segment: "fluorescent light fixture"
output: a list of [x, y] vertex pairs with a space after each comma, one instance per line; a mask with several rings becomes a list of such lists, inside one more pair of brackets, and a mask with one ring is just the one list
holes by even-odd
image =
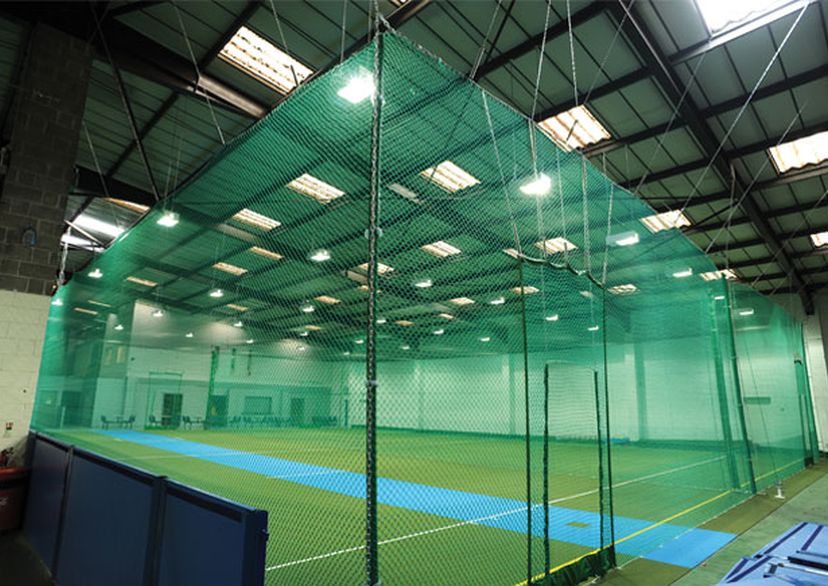
[[551, 314], [553, 315], [546, 316], [544, 319], [547, 321], [554, 322], [559, 320], [559, 315], [557, 314]]
[[324, 249], [319, 249], [321, 250], [314, 251], [309, 257], [311, 261], [318, 262], [324, 262], [331, 259], [331, 255], [330, 252]]
[[222, 289], [214, 289], [209, 292], [209, 296], [213, 298], [220, 298], [224, 296], [224, 293]]
[[315, 311], [315, 306], [309, 303], [301, 306], [300, 309], [303, 313], [311, 313]]
[[[394, 271], [394, 268], [388, 265], [378, 262], [377, 265], [377, 271], [380, 276], [385, 275], [390, 272]], [[359, 269], [366, 273], [367, 273], [369, 268], [368, 263], [364, 263], [356, 267]], [[347, 275], [351, 278], [355, 280], [364, 280], [364, 277], [360, 276], [359, 278], [352, 277], [351, 275]]]
[[707, 281], [711, 281], [718, 280], [723, 278], [729, 280], [735, 280], [739, 278], [734, 271], [730, 269], [723, 269], [714, 271], [700, 273], [699, 275], [703, 280]]
[[414, 286], [418, 288], [429, 288], [433, 286], [433, 281], [430, 279], [422, 279], [415, 282]]
[[152, 313], [152, 317], [159, 318], [164, 316], [165, 315], [164, 311], [160, 308], [156, 308]]
[[308, 349], [307, 348], [306, 346], [299, 346], [297, 351], [304, 352]]
[[408, 320], [400, 319], [401, 320], [396, 320], [394, 323], [400, 326], [405, 327], [409, 327], [414, 325], [414, 323], [413, 322]]
[[408, 345], [403, 345], [399, 348], [405, 351], [410, 350], [411, 347]]
[[279, 221], [246, 208], [244, 208], [232, 216], [232, 220], [260, 229], [264, 231], [269, 231], [281, 225]]
[[484, 343], [488, 343], [491, 339], [490, 337], [482, 337], [478, 339], [480, 340], [479, 341]]
[[532, 196], [541, 196], [545, 195], [550, 191], [552, 182], [550, 177], [544, 173], [540, 173], [520, 186], [519, 188], [522, 193]]
[[587, 299], [593, 299], [594, 297], [594, 293], [591, 293], [593, 292], [587, 290], [583, 290], [578, 293], [583, 297]]
[[692, 226], [690, 220], [686, 217], [682, 211], [678, 210], [669, 211], [649, 216], [641, 219], [641, 222], [647, 227], [650, 232], [654, 233], [675, 228], [686, 227]]
[[124, 326], [121, 324], [117, 324], [114, 328], [114, 330], [118, 331], [122, 331], [124, 330]]
[[89, 272], [87, 276], [91, 277], [89, 278], [99, 279], [103, 277], [103, 273], [99, 268], [95, 268], [95, 269]]
[[587, 327], [588, 331], [593, 332], [597, 331], [601, 328], [597, 325], [592, 325], [592, 326]]
[[818, 248], [828, 245], [828, 232], [820, 232], [818, 233], [810, 234], [810, 238], [814, 246]]
[[505, 298], [503, 297], [498, 297], [489, 301], [489, 304], [494, 305], [501, 305], [505, 303]]
[[518, 286], [520, 287], [515, 287], [511, 289], [514, 293], [520, 295], [524, 295], [533, 294], [539, 292], [539, 289], [533, 286]]
[[553, 254], [576, 249], [578, 247], [564, 237], [557, 237], [555, 238], [547, 239], [534, 244], [535, 247], [549, 254]]
[[159, 284], [154, 281], [133, 276], [127, 276], [126, 280], [133, 283], [147, 287], [155, 287]]
[[449, 302], [459, 306], [462, 306], [474, 304], [475, 300], [465, 297], [452, 298]]
[[310, 331], [320, 331], [322, 328], [320, 326], [309, 324], [310, 325], [306, 325], [305, 328], [306, 329]]
[[359, 345], [360, 345], [364, 344], [364, 340], [362, 339], [358, 339], [354, 342]]
[[175, 227], [179, 222], [179, 215], [174, 212], [165, 212], [157, 221], [156, 223], [161, 226], [166, 227]]
[[283, 255], [261, 247], [254, 246], [249, 249], [249, 252], [253, 253], [266, 258], [277, 261], [282, 259]]
[[99, 306], [101, 307], [110, 308], [113, 307], [109, 304], [104, 303], [93, 299], [89, 299], [87, 302], [90, 304]]
[[89, 315], [96, 316], [97, 316], [99, 312], [85, 308], [80, 307], [76, 307], [72, 309], [77, 312], [82, 313]]
[[566, 151], [578, 149], [610, 139], [611, 135], [585, 106], [581, 105], [564, 112], [548, 118], [539, 123], [538, 127], [562, 149]]
[[240, 276], [249, 271], [244, 268], [238, 266], [223, 262], [218, 262], [211, 266], [213, 268], [236, 276]]
[[790, 2], [790, 0], [696, 0], [700, 12], [711, 33], [715, 33], [725, 28], [729, 25], [740, 23], [769, 12], [778, 7]]
[[59, 307], [64, 305], [64, 304], [62, 300], [63, 299], [57, 298], [51, 302], [51, 305]]
[[612, 286], [607, 289], [608, 292], [615, 295], [629, 295], [638, 292], [638, 289], [636, 285], [629, 283], [631, 284], [623, 284]]
[[313, 71], [246, 26], [241, 26], [219, 53], [220, 58], [281, 93], [288, 94], [299, 83], [311, 75]]
[[438, 241], [433, 243], [422, 246], [421, 249], [426, 252], [435, 256], [442, 258], [462, 253], [460, 249], [443, 241]]
[[437, 315], [442, 318], [447, 320], [451, 320], [455, 319], [455, 316], [451, 314], [447, 313], [441, 313]]
[[243, 323], [240, 319], [232, 324], [234, 328], [235, 327], [237, 328], [241, 328], [243, 327]]
[[512, 248], [507, 248], [503, 250], [504, 253], [511, 257], [516, 259], [519, 257], [519, 253], [516, 249]]
[[372, 96], [375, 91], [375, 86], [373, 78], [370, 72], [362, 68], [355, 76], [351, 78], [345, 86], [340, 89], [337, 93], [340, 97], [354, 104], [358, 103]]
[[247, 339], [246, 342], [246, 344], [253, 344], [254, 342], [254, 340], [252, 339]]
[[726, 299], [724, 295], [717, 295], [713, 297], [714, 300], [719, 301]]
[[686, 278], [692, 276], [693, 272], [692, 268], [687, 268], [679, 271], [673, 272], [672, 275], [675, 278]]
[[418, 194], [404, 186], [397, 183], [388, 184], [388, 188], [396, 193], [402, 197], [411, 201], [415, 203], [421, 203]]
[[450, 160], [446, 160], [435, 167], [428, 168], [421, 172], [420, 175], [444, 190], [450, 193], [454, 193], [472, 186], [479, 184], [479, 180], [458, 166]]
[[79, 227], [94, 232], [104, 234], [113, 238], [120, 236], [125, 230], [119, 227], [97, 219], [85, 214], [81, 214], [72, 222]]
[[379, 318], [375, 321], [378, 325], [382, 325], [387, 323], [387, 319], [385, 318]]
[[608, 245], [622, 247], [636, 245], [640, 240], [638, 233], [633, 231], [629, 231], [627, 232], [623, 232], [607, 236], [606, 240]]
[[301, 194], [311, 198], [323, 204], [326, 204], [342, 196], [345, 192], [311, 175], [306, 173], [288, 183], [287, 187]]
[[738, 315], [743, 316], [750, 316], [755, 314], [753, 313], [755, 313], [753, 308], [744, 308], [746, 309], [742, 309], [738, 310]]
[[445, 330], [441, 328], [433, 331], [433, 334], [436, 335], [443, 335], [445, 332]]
[[778, 172], [783, 173], [791, 169], [801, 168], [810, 165], [818, 164], [828, 160], [828, 131], [825, 131], [769, 148], [769, 154]]
[[309, 336], [309, 332], [307, 331], [303, 331], [299, 333], [299, 336], [303, 337], [307, 337]]
[[248, 311], [248, 307], [232, 303], [229, 303], [225, 305], [227, 308], [240, 312], [244, 312]]
[[349, 351], [344, 351], [343, 354], [344, 356], [348, 356], [352, 353]]
[[69, 233], [69, 232], [62, 233], [60, 243], [83, 248], [85, 248], [101, 250], [101, 245], [89, 239], [80, 237]]
[[314, 298], [321, 303], [332, 305], [336, 304], [341, 303], [340, 299], [331, 296], [325, 295], [321, 295]]
[[194, 333], [193, 332], [189, 332], [184, 336], [187, 338], [192, 338], [194, 337]]
[[104, 198], [107, 202], [112, 204], [134, 212], [139, 214], [143, 214], [149, 210], [149, 206], [137, 203], [131, 201], [114, 198]]

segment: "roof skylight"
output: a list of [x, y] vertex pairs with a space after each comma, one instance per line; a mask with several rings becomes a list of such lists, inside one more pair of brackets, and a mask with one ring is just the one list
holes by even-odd
[[133, 276], [126, 276], [126, 280], [133, 283], [147, 287], [155, 287], [159, 284], [154, 281]]
[[427, 168], [419, 174], [426, 179], [449, 193], [453, 193], [481, 183], [480, 181], [463, 169], [458, 166], [450, 160], [446, 160], [435, 167]]
[[817, 164], [828, 160], [828, 130], [806, 137], [784, 143], [770, 148], [768, 152], [778, 172], [783, 173], [789, 170]]
[[281, 225], [279, 221], [246, 208], [244, 208], [231, 217], [233, 220], [258, 228], [265, 231], [269, 231]]
[[728, 280], [734, 280], [738, 278], [738, 277], [734, 271], [730, 269], [724, 269], [720, 270], [700, 273], [699, 275], [703, 280], [707, 281], [711, 281], [718, 280], [724, 278]]
[[641, 221], [653, 234], [661, 231], [692, 225], [688, 217], [680, 210], [673, 210], [642, 218]]
[[521, 286], [515, 287], [511, 289], [515, 294], [522, 295], [534, 294], [539, 292], [539, 289], [533, 286], [527, 286]]
[[279, 260], [283, 258], [283, 255], [261, 247], [254, 246], [249, 249], [249, 251], [260, 256], [274, 260]]
[[538, 126], [546, 134], [561, 148], [566, 151], [574, 149], [580, 149], [588, 145], [598, 143], [611, 138], [610, 134], [585, 106], [581, 105], [541, 121]]
[[470, 305], [475, 303], [475, 300], [465, 297], [459, 297], [450, 300], [450, 303], [460, 306]]
[[820, 232], [809, 235], [814, 246], [818, 248], [828, 245], [828, 232]]
[[326, 204], [342, 196], [345, 192], [311, 175], [306, 173], [288, 183], [287, 187], [301, 194], [311, 198], [323, 204]]
[[443, 241], [438, 241], [431, 244], [428, 244], [421, 247], [422, 250], [438, 257], [447, 257], [453, 255], [459, 254], [463, 251], [456, 247]]
[[630, 283], [628, 284], [623, 284], [612, 286], [607, 289], [608, 292], [615, 295], [628, 295], [633, 294], [639, 291], [636, 285]]
[[711, 33], [717, 32], [732, 24], [736, 24], [766, 13], [791, 1], [788, 0], [696, 0], [703, 18]]
[[222, 49], [219, 54], [220, 58], [230, 63], [261, 82], [284, 94], [288, 93], [300, 82], [311, 75], [313, 71], [280, 49], [263, 37], [245, 26], [241, 26], [236, 33]]
[[213, 268], [236, 276], [240, 276], [249, 271], [242, 267], [223, 262], [218, 262], [211, 266]]
[[576, 249], [578, 247], [568, 240], [562, 237], [556, 237], [535, 243], [535, 247], [549, 254], [553, 254]]
[[240, 312], [244, 312], [248, 311], [248, 307], [232, 303], [229, 303], [225, 305], [227, 308]]
[[340, 299], [331, 296], [325, 295], [321, 295], [314, 298], [321, 303], [332, 305], [336, 304], [341, 303]]

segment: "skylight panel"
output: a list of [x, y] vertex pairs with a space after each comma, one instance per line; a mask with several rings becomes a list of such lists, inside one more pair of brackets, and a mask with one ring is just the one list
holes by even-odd
[[516, 249], [512, 248], [507, 248], [503, 250], [504, 253], [511, 257], [516, 259], [519, 257], [519, 253]]
[[549, 254], [553, 254], [576, 249], [578, 247], [568, 240], [562, 237], [555, 237], [557, 238], [548, 239], [535, 243], [535, 247]]
[[612, 286], [607, 289], [608, 292], [615, 295], [628, 295], [633, 294], [639, 291], [636, 285], [629, 283], [631, 284], [623, 284]]
[[828, 245], [828, 232], [820, 232], [809, 235], [814, 246], [818, 248]]
[[394, 323], [400, 326], [405, 327], [409, 327], [414, 325], [415, 324], [411, 321], [402, 319], [400, 320], [396, 320]]
[[287, 187], [301, 194], [311, 198], [323, 204], [326, 204], [342, 196], [345, 192], [311, 175], [306, 173], [287, 184]]
[[519, 286], [511, 289], [515, 294], [522, 295], [534, 294], [539, 292], [538, 288], [531, 286]]
[[703, 280], [707, 281], [711, 281], [718, 280], [724, 278], [728, 280], [736, 280], [738, 277], [734, 271], [730, 269], [724, 269], [720, 270], [700, 273], [699, 275]]
[[740, 23], [769, 12], [778, 7], [790, 2], [790, 0], [696, 0], [703, 18], [711, 33], [717, 32], [732, 24]]
[[249, 249], [250, 252], [269, 259], [278, 261], [282, 259], [283, 255], [261, 247], [254, 246]]
[[459, 306], [462, 306], [474, 304], [475, 302], [474, 300], [466, 297], [460, 297], [449, 300], [449, 302]]
[[218, 262], [211, 266], [212, 268], [231, 274], [235, 276], [240, 276], [249, 271], [244, 268], [238, 266], [223, 262]]
[[828, 160], [828, 130], [806, 137], [781, 144], [770, 148], [769, 154], [778, 172], [783, 173], [791, 169], [801, 168], [810, 165], [818, 164]]
[[126, 276], [126, 280], [133, 283], [147, 287], [155, 287], [159, 284], [154, 281], [133, 276]]
[[[395, 269], [388, 265], [378, 262], [377, 265], [378, 275], [385, 275], [391, 272]], [[358, 268], [367, 274], [369, 268], [368, 263], [364, 263], [358, 267]]]
[[437, 315], [442, 318], [447, 320], [451, 320], [455, 319], [455, 316], [451, 314], [447, 313], [441, 313]]
[[82, 313], [89, 315], [96, 316], [97, 316], [99, 312], [85, 308], [80, 307], [76, 307], [72, 309], [77, 312]]
[[687, 227], [691, 226], [691, 222], [683, 212], [679, 210], [673, 210], [642, 218], [641, 222], [647, 227], [650, 232], [654, 233], [675, 228]]
[[598, 143], [611, 138], [610, 134], [585, 106], [581, 105], [564, 112], [548, 118], [538, 124], [539, 128], [546, 134], [560, 147], [564, 150], [580, 149], [586, 146]]
[[421, 249], [426, 252], [435, 256], [442, 258], [462, 253], [462, 251], [456, 247], [443, 241], [439, 241], [422, 246]]
[[245, 208], [233, 215], [232, 219], [238, 222], [261, 229], [265, 231], [269, 231], [281, 225], [279, 221], [264, 215], [260, 214], [249, 209]]
[[429, 168], [421, 172], [420, 175], [429, 181], [435, 184], [442, 189], [450, 193], [454, 193], [480, 183], [480, 181], [463, 169], [458, 166], [450, 160], [446, 160], [435, 167]]
[[336, 304], [341, 303], [340, 299], [331, 296], [325, 295], [321, 295], [314, 298], [321, 303], [332, 305]]
[[235, 311], [241, 312], [245, 312], [249, 309], [248, 307], [232, 303], [227, 303], [226, 307]]
[[289, 93], [297, 84], [311, 75], [313, 71], [280, 49], [263, 37], [245, 26], [241, 26], [236, 33], [222, 49], [219, 54], [220, 58], [230, 63], [261, 82], [284, 94]]
[[121, 235], [125, 230], [124, 228], [99, 220], [87, 214], [81, 214], [72, 222], [77, 226], [84, 229], [106, 235], [115, 238]]
[[113, 204], [128, 210], [141, 214], [145, 213], [149, 210], [149, 206], [137, 203], [131, 201], [114, 198], [105, 198], [106, 201]]
[[320, 331], [322, 328], [319, 326], [310, 324], [305, 326], [305, 329], [311, 331]]

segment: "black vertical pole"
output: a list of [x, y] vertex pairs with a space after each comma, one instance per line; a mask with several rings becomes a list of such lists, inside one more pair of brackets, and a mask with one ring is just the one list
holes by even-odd
[[[532, 585], [532, 505], [531, 482], [531, 458], [530, 435], [529, 379], [528, 350], [528, 335], [525, 306], [525, 295], [520, 295], [521, 309], [521, 321], [523, 341], [524, 385], [524, 406], [525, 424], [524, 428], [525, 438], [526, 480], [527, 526], [527, 584]], [[519, 280], [522, 287], [525, 283], [523, 265], [523, 260], [519, 258], [518, 262]]]
[[548, 363], [544, 368], [544, 417], [543, 446], [543, 501], [544, 523], [544, 544], [545, 576], [549, 575], [551, 567], [550, 550], [549, 501], [548, 466], [549, 448], [549, 372]]
[[379, 585], [378, 558], [376, 452], [376, 337], [375, 333], [377, 293], [377, 242], [379, 234], [380, 140], [380, 124], [383, 98], [382, 91], [382, 59], [383, 36], [377, 33], [374, 50], [374, 70], [375, 86], [372, 129], [371, 171], [369, 213], [368, 244], [368, 322], [366, 340], [366, 579], [368, 586]]
[[[602, 490], [605, 482], [607, 494], [608, 506], [605, 507], [603, 494], [599, 500], [601, 512], [601, 547], [603, 548], [607, 543], [606, 537], [603, 533], [603, 515], [608, 514], [610, 523], [609, 548], [609, 562], [612, 567], [616, 566], [614, 520], [614, 497], [612, 467], [611, 434], [609, 400], [609, 393], [608, 358], [607, 345], [608, 335], [606, 309], [606, 291], [602, 289], [602, 324], [603, 374], [604, 424], [606, 439], [606, 476], [601, 474], [601, 486]], [[599, 421], [599, 451], [603, 448], [600, 432], [600, 406], [596, 403], [596, 408]], [[603, 455], [599, 452], [602, 467], [604, 460]], [[596, 392], [598, 391], [597, 386], [598, 380], [596, 371]]]
[[715, 305], [716, 301], [712, 299], [710, 303], [711, 313], [711, 324], [712, 328], [711, 335], [712, 348], [714, 355], [714, 367], [716, 375], [717, 391], [720, 418], [722, 422], [722, 427], [729, 470], [730, 468], [731, 483], [734, 489], [738, 489], [740, 485], [739, 475], [734, 452], [730, 413], [726, 393], [727, 389], [723, 362], [721, 358], [720, 334], [718, 326], [718, 317]]

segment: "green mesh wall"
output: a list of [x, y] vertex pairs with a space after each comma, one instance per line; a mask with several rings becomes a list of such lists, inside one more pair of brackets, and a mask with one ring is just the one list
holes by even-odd
[[[700, 277], [716, 267], [675, 229], [652, 232], [641, 220], [655, 213], [573, 152], [563, 152], [529, 121], [408, 41], [390, 33], [306, 86], [234, 142], [56, 294], [49, 321], [33, 427], [116, 458], [269, 511], [268, 583], [502, 584], [571, 583], [648, 552], [802, 467], [817, 456], [799, 323], [751, 290]], [[333, 187], [325, 203], [287, 185], [305, 173]], [[441, 183], [446, 160], [473, 177], [472, 185]], [[548, 178], [546, 189], [532, 196], [520, 188], [538, 176]], [[157, 223], [167, 213], [178, 214], [174, 227]]]

